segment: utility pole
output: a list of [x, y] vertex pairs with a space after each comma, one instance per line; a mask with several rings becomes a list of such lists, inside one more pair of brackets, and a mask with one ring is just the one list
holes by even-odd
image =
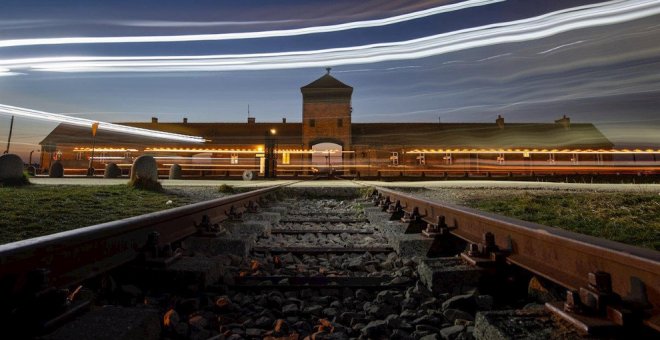
[[94, 157], [95, 147], [95, 138], [99, 123], [97, 122], [96, 122], [92, 124], [92, 151], [89, 163], [87, 174], [88, 178], [94, 175], [93, 161]]
[[11, 120], [9, 133], [6, 150], [4, 151], [4, 155], [5, 154], [9, 153], [9, 151], [11, 140], [13, 128], [14, 118], [14, 117], [12, 114]]

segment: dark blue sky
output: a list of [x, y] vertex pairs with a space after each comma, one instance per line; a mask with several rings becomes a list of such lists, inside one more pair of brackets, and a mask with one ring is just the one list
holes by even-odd
[[[660, 28], [657, 14], [644, 14], [633, 20], [618, 20], [626, 11], [611, 14], [606, 24], [537, 35], [535, 28], [524, 39], [459, 46], [436, 37], [428, 43], [437, 49], [448, 44], [456, 48], [447, 52], [435, 50], [420, 58], [410, 47], [390, 47], [386, 52], [371, 48], [339, 55], [318, 51], [333, 48], [351, 49], [371, 44], [400, 42], [478, 28], [478, 41], [495, 30], [480, 27], [499, 23], [506, 28], [511, 22], [582, 5], [611, 2], [509, 0], [382, 26], [295, 36], [188, 42], [63, 44], [1, 47], [2, 42], [17, 39], [84, 37], [172, 36], [288, 30], [387, 18], [462, 1], [263, 1], [55, 1], [3, 0], [0, 4], [0, 103], [112, 122], [149, 120], [154, 115], [165, 121], [178, 121], [185, 116], [191, 121], [245, 121], [248, 103], [257, 121], [277, 121], [284, 117], [291, 121], [301, 121], [301, 99], [299, 88], [325, 73], [324, 66], [333, 66], [332, 74], [354, 88], [354, 121], [491, 122], [499, 113], [512, 122], [549, 122], [565, 114], [577, 122], [593, 122], [620, 146], [660, 139], [659, 88], [660, 75]], [[28, 61], [18, 66], [11, 60], [31, 58], [86, 57], [202, 56], [206, 55], [230, 55], [246, 64], [232, 71], [193, 63], [166, 69], [159, 64], [118, 64], [106, 69], [87, 68], [70, 73]], [[55, 124], [18, 117], [13, 141], [20, 150], [30, 150]], [[296, 52], [316, 52], [315, 56], [293, 59], [288, 55], [277, 61], [261, 59], [253, 54]], [[0, 140], [7, 140], [9, 116], [0, 115]], [[249, 71], [244, 56], [250, 54], [256, 69]], [[382, 53], [380, 61], [361, 59], [372, 53]], [[311, 67], [304, 62], [318, 60]]]

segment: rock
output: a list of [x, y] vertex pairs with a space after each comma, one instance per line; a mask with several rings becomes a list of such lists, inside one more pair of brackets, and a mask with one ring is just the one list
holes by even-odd
[[62, 161], [57, 160], [51, 164], [49, 171], [49, 177], [54, 178], [62, 178], [64, 175], [64, 168], [61, 162]]
[[140, 179], [148, 181], [158, 181], [158, 172], [157, 165], [156, 161], [153, 156], [143, 155], [136, 158], [131, 169], [130, 178], [132, 181]]
[[356, 257], [351, 259], [348, 263], [348, 269], [356, 271], [365, 271], [364, 262], [363, 258], [361, 257]]
[[105, 165], [104, 178], [116, 178], [121, 177], [122, 173], [122, 172], [118, 165], [114, 163], [109, 163]]
[[365, 289], [358, 289], [355, 291], [355, 295], [356, 299], [361, 300], [368, 300], [371, 298], [371, 294]]
[[391, 339], [394, 340], [405, 340], [412, 339], [412, 338], [411, 334], [401, 329], [394, 329], [391, 334]]
[[266, 316], [262, 316], [255, 321], [255, 326], [259, 328], [266, 329], [267, 329], [273, 326], [273, 322], [274, 322], [272, 318]]
[[275, 321], [275, 325], [273, 329], [273, 335], [280, 336], [288, 335], [289, 333], [289, 324], [283, 319], [279, 319]]
[[303, 309], [303, 313], [308, 314], [314, 315], [318, 315], [323, 311], [323, 307], [319, 305], [312, 305], [308, 306]]
[[440, 332], [440, 329], [436, 327], [429, 325], [423, 324], [419, 324], [415, 326], [415, 331], [418, 332], [423, 332], [436, 333], [436, 334]]
[[171, 179], [181, 179], [182, 175], [182, 169], [180, 165], [178, 164], [172, 164], [169, 171], [169, 175], [168, 178]]
[[393, 304], [399, 301], [395, 301], [395, 296], [396, 292], [394, 291], [389, 290], [385, 290], [380, 292], [379, 292], [376, 297], [376, 302], [380, 303]]
[[440, 334], [442, 338], [442, 339], [451, 340], [455, 339], [459, 334], [465, 330], [465, 326], [458, 325], [454, 325], [454, 326], [447, 327], [440, 330]]
[[325, 308], [322, 313], [325, 316], [332, 319], [333, 318], [338, 314], [338, 313], [337, 309], [333, 308]]
[[394, 314], [394, 310], [393, 307], [389, 305], [379, 304], [372, 304], [366, 311], [368, 314], [378, 319], [381, 319], [385, 317], [390, 314]]
[[446, 300], [442, 305], [442, 310], [451, 309], [459, 309], [464, 311], [471, 312], [471, 313], [475, 311], [476, 303], [474, 294], [467, 294], [465, 295], [457, 295]]
[[299, 311], [298, 305], [296, 304], [289, 304], [282, 307], [282, 313], [286, 315], [296, 315]]
[[399, 328], [402, 322], [401, 318], [396, 314], [391, 314], [387, 316], [385, 320], [386, 323], [389, 328], [394, 329]]
[[190, 317], [188, 321], [189, 325], [193, 328], [200, 330], [205, 329], [208, 324], [208, 320], [202, 316], [200, 315], [195, 315], [191, 317]]
[[304, 289], [303, 288], [300, 292], [300, 298], [303, 299], [307, 299], [312, 297], [313, 295], [313, 290], [308, 288]]
[[433, 308], [437, 305], [439, 301], [434, 297], [429, 297], [422, 302], [420, 306], [421, 309], [426, 309]]
[[437, 317], [428, 315], [424, 315], [410, 322], [412, 326], [416, 326], [420, 324], [431, 325], [436, 325], [441, 324], [442, 320]]
[[494, 299], [492, 296], [488, 295], [480, 295], [475, 297], [476, 307], [477, 310], [482, 311], [488, 311], [493, 309], [494, 303]]
[[381, 262], [380, 265], [381, 269], [386, 270], [392, 270], [394, 268], [394, 264], [390, 261], [383, 261], [385, 262]]
[[23, 177], [23, 162], [21, 158], [17, 155], [13, 154], [4, 154], [0, 156], [0, 183], [7, 181], [20, 181]]
[[400, 315], [401, 318], [408, 319], [415, 319], [419, 316], [417, 312], [418, 311], [408, 310], [404, 310]]
[[417, 300], [413, 298], [407, 298], [401, 301], [401, 307], [404, 309], [414, 309], [418, 307], [419, 306]]
[[263, 330], [262, 329], [254, 328], [249, 328], [247, 329], [246, 330], [246, 336], [251, 337], [260, 337], [263, 332]]
[[302, 333], [309, 333], [312, 329], [312, 327], [308, 322], [304, 321], [298, 321], [293, 324], [293, 328], [296, 329], [297, 332]]
[[443, 314], [447, 320], [451, 323], [454, 323], [457, 319], [470, 321], [474, 321], [474, 317], [470, 314], [461, 310], [455, 309], [446, 309]]
[[415, 295], [423, 297], [427, 297], [431, 296], [431, 292], [430, 291], [420, 280], [416, 281], [415, 286], [412, 290], [412, 291]]
[[381, 320], [378, 320], [370, 322], [360, 330], [362, 335], [373, 338], [377, 338], [381, 336], [387, 335], [387, 326], [385, 321]]
[[358, 314], [354, 312], [344, 312], [340, 314], [337, 320], [339, 322], [343, 324], [350, 324], [350, 323], [352, 319], [356, 319], [358, 316]]
[[555, 296], [552, 291], [548, 287], [549, 285], [545, 284], [542, 280], [535, 276], [530, 279], [528, 286], [528, 297], [533, 300], [539, 303], [543, 303], [561, 300], [559, 296]]
[[420, 340], [439, 340], [441, 339], [439, 335], [437, 334], [429, 334], [420, 338]]

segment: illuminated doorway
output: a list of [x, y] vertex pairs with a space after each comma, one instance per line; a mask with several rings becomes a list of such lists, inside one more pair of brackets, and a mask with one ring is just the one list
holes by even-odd
[[343, 148], [340, 144], [324, 142], [326, 143], [319, 143], [312, 146], [313, 153], [312, 156], [312, 166], [320, 171], [325, 172], [341, 169], [343, 165], [343, 161], [342, 154]]

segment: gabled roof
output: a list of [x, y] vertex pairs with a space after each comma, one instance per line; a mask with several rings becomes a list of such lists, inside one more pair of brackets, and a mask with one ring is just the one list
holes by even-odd
[[[271, 129], [276, 129], [276, 143], [291, 145], [302, 145], [302, 127], [300, 123], [118, 123], [118, 124], [153, 130], [196, 136], [201, 136], [209, 140], [205, 145], [224, 145], [228, 146], [255, 145], [264, 144], [266, 133]], [[184, 145], [191, 145], [191, 143], [175, 142], [164, 139], [154, 138], [118, 133], [99, 129], [95, 138], [96, 145], [101, 146], [109, 145], [126, 146], [144, 146], [165, 145], [169, 146]], [[90, 128], [64, 124], [60, 124], [39, 144], [46, 145], [70, 144], [84, 146], [91, 145], [92, 139]]]
[[329, 70], [326, 74], [314, 81], [300, 88], [303, 89], [352, 89], [352, 87], [343, 83], [330, 75]]
[[571, 124], [569, 129], [557, 124], [529, 123], [508, 123], [501, 129], [495, 124], [489, 123], [352, 123], [352, 145], [393, 146], [427, 148], [469, 148], [490, 149], [529, 148], [552, 149], [589, 149], [612, 148], [613, 144], [592, 124]]
[[[614, 145], [592, 124], [573, 124], [567, 129], [558, 124], [520, 123], [507, 123], [502, 130], [493, 123], [352, 123], [352, 144], [356, 146], [364, 146], [387, 149], [393, 147], [420, 148], [464, 148], [497, 149], [535, 148], [544, 149], [611, 149]], [[272, 128], [277, 129], [276, 138], [278, 144], [283, 145], [302, 146], [302, 123], [121, 123], [124, 125], [162, 131], [203, 137], [210, 140], [205, 146], [217, 145], [225, 147], [264, 144], [265, 134]], [[96, 137], [96, 146], [161, 146], [190, 145], [184, 143], [99, 130]], [[72, 144], [78, 146], [91, 146], [91, 128], [60, 124], [39, 144], [45, 145]]]

